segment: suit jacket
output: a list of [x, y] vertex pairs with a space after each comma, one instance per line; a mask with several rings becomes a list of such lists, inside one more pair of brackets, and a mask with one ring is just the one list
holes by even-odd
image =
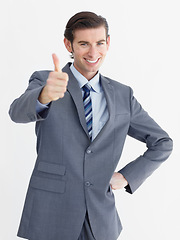
[[18, 236], [34, 240], [77, 240], [81, 230], [85, 217], [86, 210], [88, 211], [91, 227], [96, 240], [116, 240], [122, 229], [122, 226], [115, 205], [114, 196], [109, 183], [119, 161], [127, 134], [147, 144], [147, 151], [143, 154], [120, 170], [129, 183], [126, 190], [132, 194], [154, 170], [160, 166], [160, 164], [166, 160], [170, 154], [172, 149], [172, 141], [166, 132], [162, 130], [152, 118], [143, 110], [141, 106], [134, 97], [131, 88], [101, 75], [100, 76], [101, 83], [105, 93], [109, 114], [109, 119], [101, 131], [93, 142], [90, 141], [86, 124], [81, 90], [77, 82], [69, 68], [70, 62], [64, 67], [63, 71], [68, 73], [69, 77], [68, 86], [64, 98], [58, 100], [51, 103], [49, 109], [45, 110], [40, 114], [36, 114], [36, 104], [38, 97], [44, 86], [48, 77], [49, 71], [43, 71], [35, 72], [31, 77], [29, 81], [29, 85], [25, 93], [13, 102], [10, 108], [10, 116], [13, 121], [21, 123], [36, 122], [37, 148], [37, 158], [28, 189], [18, 234]]

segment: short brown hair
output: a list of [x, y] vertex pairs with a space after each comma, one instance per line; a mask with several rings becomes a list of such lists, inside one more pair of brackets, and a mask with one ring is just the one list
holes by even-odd
[[74, 31], [78, 29], [95, 28], [97, 28], [101, 26], [104, 26], [106, 31], [106, 39], [109, 35], [108, 34], [109, 29], [108, 24], [105, 18], [92, 12], [83, 11], [76, 14], [70, 18], [66, 26], [66, 28], [64, 32], [64, 37], [70, 41], [72, 43], [73, 43], [74, 37]]

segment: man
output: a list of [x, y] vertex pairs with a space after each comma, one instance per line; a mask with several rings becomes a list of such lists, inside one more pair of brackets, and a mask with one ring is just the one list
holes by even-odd
[[[31, 177], [18, 234], [17, 236], [33, 240], [117, 240], [122, 228], [116, 209], [112, 189], [120, 189], [125, 187], [127, 192], [133, 193], [144, 181], [148, 177], [168, 158], [172, 149], [172, 141], [169, 137], [143, 109], [134, 97], [131, 88], [101, 75], [99, 69], [107, 53], [110, 43], [110, 37], [108, 33], [108, 25], [105, 19], [90, 12], [80, 12], [73, 16], [66, 25], [64, 43], [66, 48], [73, 55], [74, 63], [68, 63], [61, 71], [57, 56], [53, 53], [54, 71], [38, 71], [31, 76], [28, 87], [24, 94], [14, 101], [10, 108], [10, 115], [13, 121], [23, 123], [36, 121], [37, 147], [37, 160]], [[114, 172], [120, 158], [127, 134], [140, 141], [146, 143], [147, 151], [135, 160], [129, 163], [121, 170]]]

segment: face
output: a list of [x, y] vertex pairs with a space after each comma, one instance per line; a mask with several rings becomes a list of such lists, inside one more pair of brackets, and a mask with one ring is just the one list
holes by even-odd
[[84, 29], [76, 30], [74, 34], [74, 38], [73, 45], [71, 45], [71, 42], [65, 38], [64, 41], [66, 47], [69, 52], [73, 52], [74, 60], [74, 65], [77, 70], [85, 77], [89, 80], [94, 77], [103, 62], [108, 50], [110, 42], [110, 37], [106, 38], [106, 31], [103, 25], [102, 27], [89, 29]]

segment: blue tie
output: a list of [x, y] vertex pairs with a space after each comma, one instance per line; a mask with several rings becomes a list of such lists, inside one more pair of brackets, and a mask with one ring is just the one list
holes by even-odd
[[92, 142], [92, 104], [90, 94], [91, 87], [88, 83], [86, 84], [81, 88], [85, 91], [84, 92], [83, 100], [85, 113], [86, 122], [89, 134], [90, 139]]

